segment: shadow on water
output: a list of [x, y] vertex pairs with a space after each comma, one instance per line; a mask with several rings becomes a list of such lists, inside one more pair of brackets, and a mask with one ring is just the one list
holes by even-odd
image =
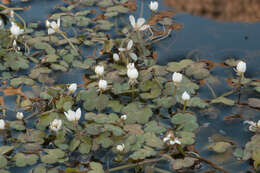
[[[260, 78], [260, 73], [258, 66], [260, 63], [259, 55], [260, 57], [260, 25], [258, 13], [260, 13], [260, 3], [258, 0], [252, 1], [241, 0], [244, 6], [239, 9], [242, 11], [236, 11], [236, 4], [232, 5], [231, 1], [210, 0], [166, 0], [168, 4], [175, 8], [177, 12], [175, 18], [177, 22], [183, 24], [183, 28], [171, 35], [171, 37], [157, 44], [155, 48], [158, 53], [158, 63], [162, 65], [185, 58], [200, 59], [208, 59], [217, 62], [222, 62], [230, 57], [238, 59], [246, 59], [248, 66], [247, 77]], [[196, 147], [202, 156], [210, 159], [222, 165], [232, 172], [236, 172], [248, 169], [249, 165], [247, 162], [238, 164], [228, 157], [225, 161], [213, 156], [213, 153], [207, 150], [207, 145], [212, 135], [217, 134], [227, 136], [239, 146], [244, 146], [247, 141], [249, 141], [251, 134], [246, 132], [243, 123], [243, 119], [224, 120], [224, 117], [233, 114], [242, 114], [244, 119], [250, 119], [255, 120], [259, 111], [252, 109], [240, 107], [227, 108], [219, 106], [216, 106], [214, 111], [200, 113], [198, 117], [201, 127], [197, 136], [197, 140]], [[28, 22], [44, 21], [53, 10], [53, 6], [64, 3], [59, 0], [34, 0], [24, 3], [17, 1], [13, 2], [11, 6], [32, 6], [27, 10], [20, 13]], [[211, 72], [218, 77], [219, 83], [213, 87], [217, 95], [229, 91], [231, 88], [225, 84], [226, 77], [234, 76], [232, 69], [225, 69], [217, 67]], [[83, 71], [72, 71], [67, 74], [61, 73], [54, 74], [55, 83], [61, 83], [65, 84], [74, 82], [81, 83]], [[202, 98], [212, 98], [209, 89], [202, 87], [199, 92]], [[12, 169], [11, 172], [28, 172], [29, 170]], [[148, 8], [144, 8], [144, 17], [148, 17]], [[11, 105], [8, 100], [14, 101], [16, 98], [9, 98], [6, 102], [7, 105]], [[164, 4], [162, 8], [171, 8]], [[150, 2], [145, 0], [145, 5]], [[140, 10], [135, 13], [140, 14]], [[251, 16], [253, 12], [256, 16]], [[248, 99], [245, 95], [243, 99]]]

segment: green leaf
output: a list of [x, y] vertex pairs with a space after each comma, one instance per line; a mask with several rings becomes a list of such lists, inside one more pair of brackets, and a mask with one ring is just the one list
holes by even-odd
[[210, 101], [212, 102], [210, 103], [222, 103], [226, 105], [233, 106], [235, 103], [235, 101], [227, 98], [225, 97], [219, 97]]
[[153, 147], [155, 148], [162, 149], [164, 145], [163, 141], [159, 138], [153, 133], [152, 132], [148, 132], [144, 134], [145, 141], [147, 146]]
[[89, 166], [91, 170], [90, 169], [89, 173], [104, 173], [103, 167], [100, 163], [96, 162], [90, 162]]
[[39, 157], [38, 156], [34, 154], [30, 154], [26, 155], [22, 153], [17, 153], [14, 157], [13, 159], [15, 160], [17, 168], [18, 167], [24, 167], [28, 165], [32, 166], [32, 165], [36, 164]]
[[179, 113], [175, 115], [174, 115], [171, 120], [172, 123], [178, 125], [178, 129], [181, 129], [183, 131], [193, 131], [199, 127], [197, 123], [197, 119], [196, 116], [193, 115], [188, 113], [182, 114], [184, 113]]
[[41, 155], [41, 161], [48, 164], [53, 164], [59, 162], [63, 162], [63, 160], [65, 156], [65, 152], [61, 151], [63, 150], [57, 149], [44, 149], [44, 151], [48, 154], [44, 155]]
[[148, 147], [144, 146], [146, 147], [140, 149], [136, 151], [128, 157], [132, 158], [130, 159], [136, 160], [140, 160], [144, 159], [148, 157], [155, 156], [157, 154], [156, 151], [155, 152], [152, 148]]
[[7, 161], [7, 160], [4, 156], [0, 155], [0, 169], [5, 168], [6, 167], [8, 162]]
[[0, 155], [3, 155], [8, 153], [14, 149], [14, 146], [0, 146]]
[[187, 59], [183, 59], [185, 60], [181, 60], [180, 62], [171, 62], [166, 65], [168, 66], [167, 69], [168, 71], [173, 72], [178, 72], [182, 70], [195, 62], [191, 61], [193, 60]]
[[33, 173], [47, 173], [47, 169], [42, 165], [39, 165], [35, 168], [34, 169]]
[[122, 109], [123, 114], [126, 114], [127, 116], [126, 123], [139, 123], [144, 124], [149, 121], [149, 119], [152, 115], [153, 113], [151, 109], [147, 106], [143, 106], [142, 103], [138, 102], [132, 102]]
[[227, 151], [227, 149], [231, 147], [231, 144], [227, 142], [218, 142], [211, 144], [208, 148], [213, 150], [214, 151], [218, 153], [223, 153]]
[[69, 149], [72, 153], [80, 144], [80, 140], [78, 139], [76, 138], [78, 137], [74, 137], [70, 143]]
[[157, 134], [164, 133], [166, 130], [166, 128], [165, 128], [160, 124], [155, 121], [152, 121], [148, 122], [146, 125], [145, 123], [145, 127], [144, 131], [147, 132], [152, 132]]
[[20, 120], [16, 121], [10, 121], [9, 125], [10, 125], [11, 128], [19, 131], [22, 131], [26, 129], [24, 124], [23, 121], [18, 121]]
[[19, 78], [15, 78], [11, 79], [10, 84], [15, 87], [17, 87], [22, 84], [29, 85], [30, 85], [30, 86], [34, 84], [34, 80], [31, 79], [26, 77], [17, 77]]

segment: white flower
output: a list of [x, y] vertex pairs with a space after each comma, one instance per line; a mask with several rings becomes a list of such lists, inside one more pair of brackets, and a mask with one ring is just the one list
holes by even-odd
[[145, 21], [145, 19], [143, 18], [138, 18], [137, 22], [135, 22], [135, 17], [132, 15], [130, 15], [129, 18], [131, 24], [135, 31], [136, 30], [143, 31], [149, 28], [149, 25], [144, 25]]
[[74, 93], [75, 92], [77, 88], [77, 84], [75, 83], [71, 83], [73, 84], [70, 84], [68, 88], [70, 92]]
[[0, 119], [0, 130], [6, 129], [5, 128], [5, 121], [2, 119]]
[[22, 120], [24, 117], [23, 112], [18, 112], [16, 113], [16, 117], [18, 120]]
[[250, 124], [249, 129], [249, 130], [253, 132], [260, 131], [260, 120], [257, 121], [259, 122], [248, 121], [244, 121], [244, 123]]
[[131, 69], [135, 68], [135, 64], [134, 63], [130, 63], [127, 65], [127, 69]]
[[124, 144], [121, 144], [116, 146], [117, 151], [122, 152], [124, 150], [125, 146]]
[[120, 117], [122, 120], [126, 120], [127, 119], [127, 115], [123, 115]]
[[24, 32], [24, 31], [25, 30], [21, 29], [20, 28], [16, 23], [12, 22], [11, 21], [11, 26], [10, 30], [11, 34], [17, 38], [18, 36]]
[[244, 73], [245, 73], [246, 69], [246, 63], [243, 61], [241, 61], [237, 64], [236, 69], [236, 70], [239, 74]]
[[136, 68], [134, 67], [132, 68], [128, 68], [127, 73], [127, 74], [131, 81], [132, 80], [136, 80], [138, 77], [138, 72]]
[[180, 146], [181, 143], [179, 139], [175, 137], [175, 139], [174, 140], [170, 140], [169, 143], [170, 145], [179, 144]]
[[190, 100], [190, 95], [185, 91], [182, 95], [182, 99], [183, 101], [187, 101]]
[[62, 120], [58, 119], [54, 119], [50, 124], [50, 128], [51, 130], [56, 132], [59, 131], [62, 125]]
[[171, 137], [167, 136], [163, 138], [163, 142], [165, 142], [165, 143], [171, 139], [169, 138]]
[[77, 112], [70, 110], [67, 111], [69, 112], [64, 112], [65, 115], [69, 122], [70, 121], [78, 121], [80, 119], [81, 115], [81, 109], [79, 108], [75, 111]]
[[119, 48], [117, 49], [121, 52], [126, 51], [132, 50], [131, 49], [133, 45], [133, 40], [129, 40], [129, 41], [126, 48]]
[[95, 72], [98, 76], [102, 76], [104, 72], [104, 67], [100, 65], [99, 65], [95, 67]]
[[119, 61], [120, 58], [118, 54], [116, 53], [113, 54], [113, 59], [115, 62]]
[[157, 1], [151, 1], [149, 5], [150, 10], [155, 11], [157, 11], [159, 5]]
[[99, 85], [98, 85], [100, 90], [104, 91], [105, 89], [106, 91], [107, 85], [107, 81], [105, 80], [101, 80], [99, 81]]
[[56, 23], [55, 21], [49, 22], [50, 21], [46, 20], [46, 26], [48, 29], [48, 35], [50, 35], [58, 31], [60, 27], [60, 18], [58, 18]]
[[174, 72], [172, 76], [172, 81], [173, 81], [175, 85], [181, 82], [182, 80], [182, 74], [177, 72]]

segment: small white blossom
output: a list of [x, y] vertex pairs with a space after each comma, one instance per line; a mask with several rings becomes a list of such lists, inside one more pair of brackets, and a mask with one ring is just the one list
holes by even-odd
[[130, 51], [133, 46], [133, 40], [129, 40], [129, 41], [126, 48], [119, 48], [117, 49], [121, 52], [126, 51]]
[[174, 140], [170, 140], [169, 143], [170, 145], [179, 144], [180, 146], [181, 143], [179, 139], [175, 137], [175, 139]]
[[190, 100], [190, 95], [185, 91], [182, 95], [182, 99], [183, 101], [187, 101]]
[[60, 26], [60, 18], [58, 18], [56, 23], [55, 21], [49, 22], [50, 21], [46, 20], [46, 26], [48, 29], [48, 35], [49, 35], [53, 34], [59, 30]]
[[131, 81], [132, 80], [136, 80], [138, 77], [138, 70], [135, 68], [133, 63], [129, 63], [131, 64], [128, 64], [127, 69], [128, 67], [127, 74]]
[[138, 18], [136, 23], [135, 18], [133, 15], [130, 15], [129, 18], [131, 24], [135, 31], [136, 30], [143, 31], [149, 28], [151, 26], [147, 25], [144, 25], [145, 21], [145, 19], [143, 18]]
[[18, 112], [16, 113], [16, 117], [18, 120], [22, 120], [24, 117], [23, 112]]
[[237, 65], [236, 68], [236, 72], [237, 70], [238, 74], [242, 74], [245, 73], [246, 69], [246, 63], [244, 61], [240, 61]]
[[182, 74], [177, 72], [174, 72], [172, 76], [172, 80], [176, 86], [178, 84], [182, 81]]
[[122, 120], [126, 120], [127, 119], [127, 115], [123, 115], [120, 117]]
[[73, 93], [75, 92], [77, 88], [77, 84], [75, 83], [73, 83], [69, 85], [68, 90]]
[[13, 36], [15, 36], [16, 39], [19, 35], [20, 35], [24, 33], [24, 31], [25, 30], [21, 29], [20, 28], [15, 22], [11, 22], [11, 24], [10, 31]]
[[76, 111], [76, 112], [71, 110], [71, 109], [67, 111], [69, 112], [64, 112], [65, 115], [69, 122], [70, 121], [78, 121], [80, 119], [81, 115], [81, 109], [79, 107]]
[[56, 132], [59, 131], [62, 125], [62, 120], [58, 119], [54, 119], [50, 124], [50, 128], [51, 130]]
[[95, 67], [95, 72], [98, 76], [102, 76], [104, 72], [104, 67], [100, 65], [99, 65]]
[[106, 91], [107, 85], [107, 81], [105, 80], [100, 80], [98, 85], [100, 90], [104, 91], [105, 89]]
[[155, 11], [157, 11], [159, 5], [157, 1], [151, 1], [149, 5], [150, 10]]
[[113, 56], [113, 60], [116, 62], [120, 60], [120, 58], [118, 54], [116, 53], [114, 53]]
[[249, 126], [249, 130], [253, 132], [260, 131], [260, 120], [258, 120], [258, 122], [248, 121], [244, 121], [244, 123], [251, 125]]
[[0, 130], [6, 129], [5, 128], [5, 121], [2, 119], [0, 119]]
[[124, 144], [121, 144], [116, 146], [117, 151], [122, 152], [124, 150], [125, 146]]

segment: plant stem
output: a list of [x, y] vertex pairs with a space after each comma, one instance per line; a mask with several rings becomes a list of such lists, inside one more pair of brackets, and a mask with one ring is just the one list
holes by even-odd
[[185, 113], [186, 112], [187, 100], [184, 101], [183, 113]]
[[243, 74], [241, 74], [239, 75], [238, 84], [238, 98], [237, 103], [240, 104], [241, 90], [241, 82]]
[[131, 93], [132, 99], [134, 99], [134, 84], [131, 84], [131, 91], [132, 95]]
[[59, 30], [58, 33], [60, 33], [64, 38], [65, 39], [67, 40], [70, 45], [74, 50], [75, 52], [79, 53], [79, 52], [76, 48], [71, 41], [63, 32]]
[[175, 95], [177, 90], [177, 86], [175, 85], [174, 85], [173, 98]]

